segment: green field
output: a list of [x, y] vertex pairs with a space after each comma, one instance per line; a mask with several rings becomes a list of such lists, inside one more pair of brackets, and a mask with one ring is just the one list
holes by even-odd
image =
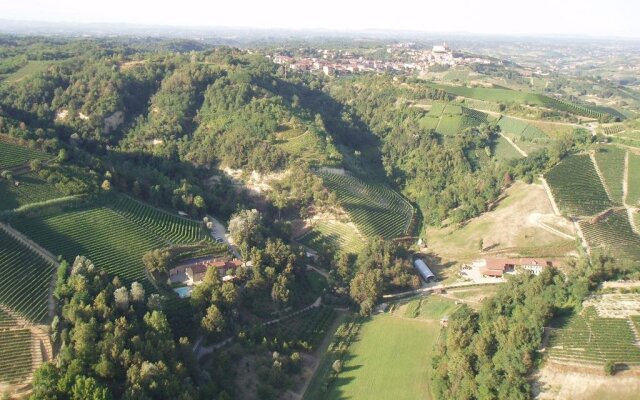
[[433, 130], [445, 136], [455, 136], [463, 130], [467, 128], [477, 126], [487, 121], [487, 114], [457, 104], [434, 102], [431, 109], [420, 121], [420, 127], [426, 130]]
[[47, 154], [39, 151], [0, 140], [0, 169], [5, 169], [18, 167], [26, 164], [35, 159], [43, 160], [49, 158]]
[[84, 209], [62, 212], [51, 216], [23, 217], [15, 220], [14, 224], [16, 228], [54, 254], [62, 255], [66, 260], [73, 261], [77, 255], [84, 255], [110, 274], [119, 276], [126, 284], [136, 281], [143, 283], [147, 289], [151, 288], [144, 272], [142, 257], [149, 250], [166, 246], [170, 244], [196, 242], [204, 237], [198, 223], [161, 211], [125, 197], [121, 197], [111, 208], [94, 204]]
[[611, 146], [603, 146], [596, 149], [594, 157], [603, 176], [608, 192], [610, 195], [612, 200], [618, 204], [623, 204], [623, 189], [624, 167], [626, 151], [617, 147]]
[[327, 248], [334, 248], [340, 251], [357, 254], [364, 245], [364, 240], [353, 227], [345, 223], [334, 221], [317, 221], [314, 225], [312, 229], [296, 240], [300, 243], [315, 250], [321, 250]]
[[567, 318], [560, 319], [555, 321], [550, 335], [547, 353], [550, 358], [562, 361], [596, 364], [603, 364], [608, 361], [632, 365], [640, 365], [640, 347], [635, 344], [635, 339], [627, 319], [600, 318], [593, 307], [588, 307], [579, 314], [575, 314]]
[[640, 260], [640, 236], [633, 232], [631, 224], [626, 210], [622, 209], [611, 213], [603, 218], [593, 223], [586, 221], [581, 221], [580, 226], [586, 239], [590, 246], [595, 247], [601, 247], [607, 249], [616, 256], [627, 258], [634, 260]]
[[412, 320], [400, 318], [387, 314], [381, 314], [364, 323], [360, 329], [358, 340], [349, 347], [342, 373], [338, 376], [326, 398], [331, 399], [384, 399], [407, 400], [432, 398], [429, 386], [431, 369], [431, 356], [440, 331], [439, 323], [434, 321]]
[[540, 149], [553, 141], [540, 129], [533, 125], [532, 125], [525, 121], [509, 117], [503, 116], [498, 120], [498, 125], [504, 135], [508, 137], [522, 149], [526, 152], [531, 152]]
[[338, 200], [345, 209], [362, 234], [368, 237], [379, 236], [386, 238], [392, 238], [406, 236], [411, 234], [414, 216], [414, 207], [395, 191], [382, 184], [367, 183], [353, 176], [335, 174], [326, 172], [319, 172], [326, 186], [337, 195]]
[[[35, 174], [31, 173], [22, 175], [14, 176], [14, 182], [0, 181], [0, 210], [14, 209], [24, 205], [58, 198], [64, 196], [56, 188]], [[19, 183], [16, 187], [15, 181]]]
[[15, 239], [0, 230], [0, 303], [29, 320], [37, 323], [43, 321], [48, 313], [49, 286], [55, 269], [54, 265], [38, 256]]
[[498, 135], [492, 140], [491, 145], [492, 154], [499, 160], [507, 160], [505, 161], [516, 159], [523, 158], [522, 154], [502, 136]]
[[3, 82], [9, 84], [15, 83], [21, 80], [39, 73], [43, 72], [51, 65], [58, 61], [44, 60], [41, 61], [35, 60], [30, 61], [24, 66], [11, 74], [6, 76]]
[[626, 200], [627, 204], [636, 205], [640, 205], [640, 179], [637, 178], [640, 177], [640, 155], [635, 153], [629, 152], [628, 171], [628, 185], [627, 198]]
[[0, 382], [7, 383], [20, 383], [24, 381], [30, 373], [32, 368], [31, 341], [31, 333], [29, 329], [16, 329], [14, 330], [0, 330]]
[[305, 348], [309, 350], [313, 350], [318, 346], [325, 336], [330, 326], [336, 318], [336, 312], [332, 307], [321, 306], [274, 324], [267, 327], [267, 334], [271, 336], [299, 343]]
[[407, 304], [404, 314], [404, 317], [411, 318], [419, 318], [434, 319], [436, 320], [450, 315], [458, 309], [459, 305], [456, 305], [454, 301], [437, 295], [431, 295], [423, 298], [412, 300]]
[[557, 203], [561, 210], [572, 215], [583, 216], [595, 215], [609, 208], [613, 205], [610, 201], [597, 173], [589, 155], [582, 154], [568, 156], [545, 175], [552, 192]]

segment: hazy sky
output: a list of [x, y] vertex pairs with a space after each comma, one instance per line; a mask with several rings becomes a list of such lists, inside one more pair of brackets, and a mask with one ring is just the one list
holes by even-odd
[[187, 26], [278, 28], [309, 29], [319, 28], [345, 30], [379, 29], [412, 30], [434, 32], [459, 32], [512, 35], [531, 34], [568, 34], [606, 36], [640, 37], [640, 0], [476, 0], [389, 0], [385, 1], [339, 0], [208, 0], [0, 0], [0, 18], [23, 20], [67, 22], [106, 22]]

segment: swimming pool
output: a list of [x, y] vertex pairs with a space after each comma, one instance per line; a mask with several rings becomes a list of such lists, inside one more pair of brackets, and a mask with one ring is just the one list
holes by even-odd
[[193, 287], [186, 286], [184, 287], [174, 288], [173, 290], [177, 293], [180, 298], [187, 298], [191, 296], [192, 288]]

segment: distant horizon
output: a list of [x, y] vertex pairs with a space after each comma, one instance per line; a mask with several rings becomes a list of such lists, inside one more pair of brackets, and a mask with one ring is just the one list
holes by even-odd
[[354, 1], [326, 0], [316, 5], [301, 7], [295, 0], [275, 0], [268, 2], [253, 0], [212, 4], [195, 0], [183, 0], [178, 4], [165, 0], [127, 0], [95, 1], [60, 0], [54, 3], [47, 0], [24, 0], [0, 5], [0, 14], [3, 20], [27, 23], [73, 25], [81, 28], [90, 25], [113, 25], [155, 28], [207, 30], [238, 30], [312, 32], [338, 32], [353, 33], [374, 31], [425, 34], [477, 35], [503, 37], [550, 37], [640, 39], [640, 24], [636, 24], [634, 16], [640, 15], [640, 4], [616, 0], [604, 2], [600, 0], [568, 0], [564, 1], [540, 0], [535, 3], [501, 0], [486, 0], [482, 3], [461, 1], [454, 4], [429, 1], [398, 0], [380, 5], [358, 0]]
[[[303, 35], [331, 35], [336, 38], [341, 37], [357, 38], [357, 35], [385, 35], [373, 38], [378, 39], [401, 39], [434, 40], [424, 36], [431, 35], [441, 38], [447, 36], [454, 38], [463, 38], [520, 39], [601, 40], [612, 40], [630, 42], [640, 42], [640, 36], [626, 36], [560, 33], [525, 33], [519, 34], [497, 33], [481, 33], [469, 31], [439, 31], [385, 28], [367, 28], [355, 29], [333, 28], [304, 28], [237, 26], [227, 26], [221, 25], [203, 26], [176, 25], [156, 23], [118, 22], [89, 22], [53, 21], [26, 19], [14, 19], [0, 18], [0, 34], [38, 35], [50, 35], [63, 36], [73, 34], [77, 35], [106, 28], [110, 30], [109, 35], [123, 36], [140, 34], [139, 30], [152, 30], [163, 31], [170, 37], [196, 40], [192, 36], [171, 34], [171, 31], [194, 31], [200, 33], [222, 34], [226, 32], [233, 33], [258, 33], [269, 32], [274, 34]], [[68, 32], [59, 32], [47, 31], [48, 28], [53, 29], [63, 29]], [[28, 24], [35, 24], [29, 33]], [[89, 34], [99, 36], [99, 32]]]

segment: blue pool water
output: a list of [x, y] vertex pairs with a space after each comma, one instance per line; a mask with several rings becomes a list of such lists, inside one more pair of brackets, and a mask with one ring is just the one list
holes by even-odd
[[184, 287], [174, 288], [173, 290], [177, 293], [180, 298], [186, 298], [191, 296], [192, 288], [188, 286], [186, 286]]

